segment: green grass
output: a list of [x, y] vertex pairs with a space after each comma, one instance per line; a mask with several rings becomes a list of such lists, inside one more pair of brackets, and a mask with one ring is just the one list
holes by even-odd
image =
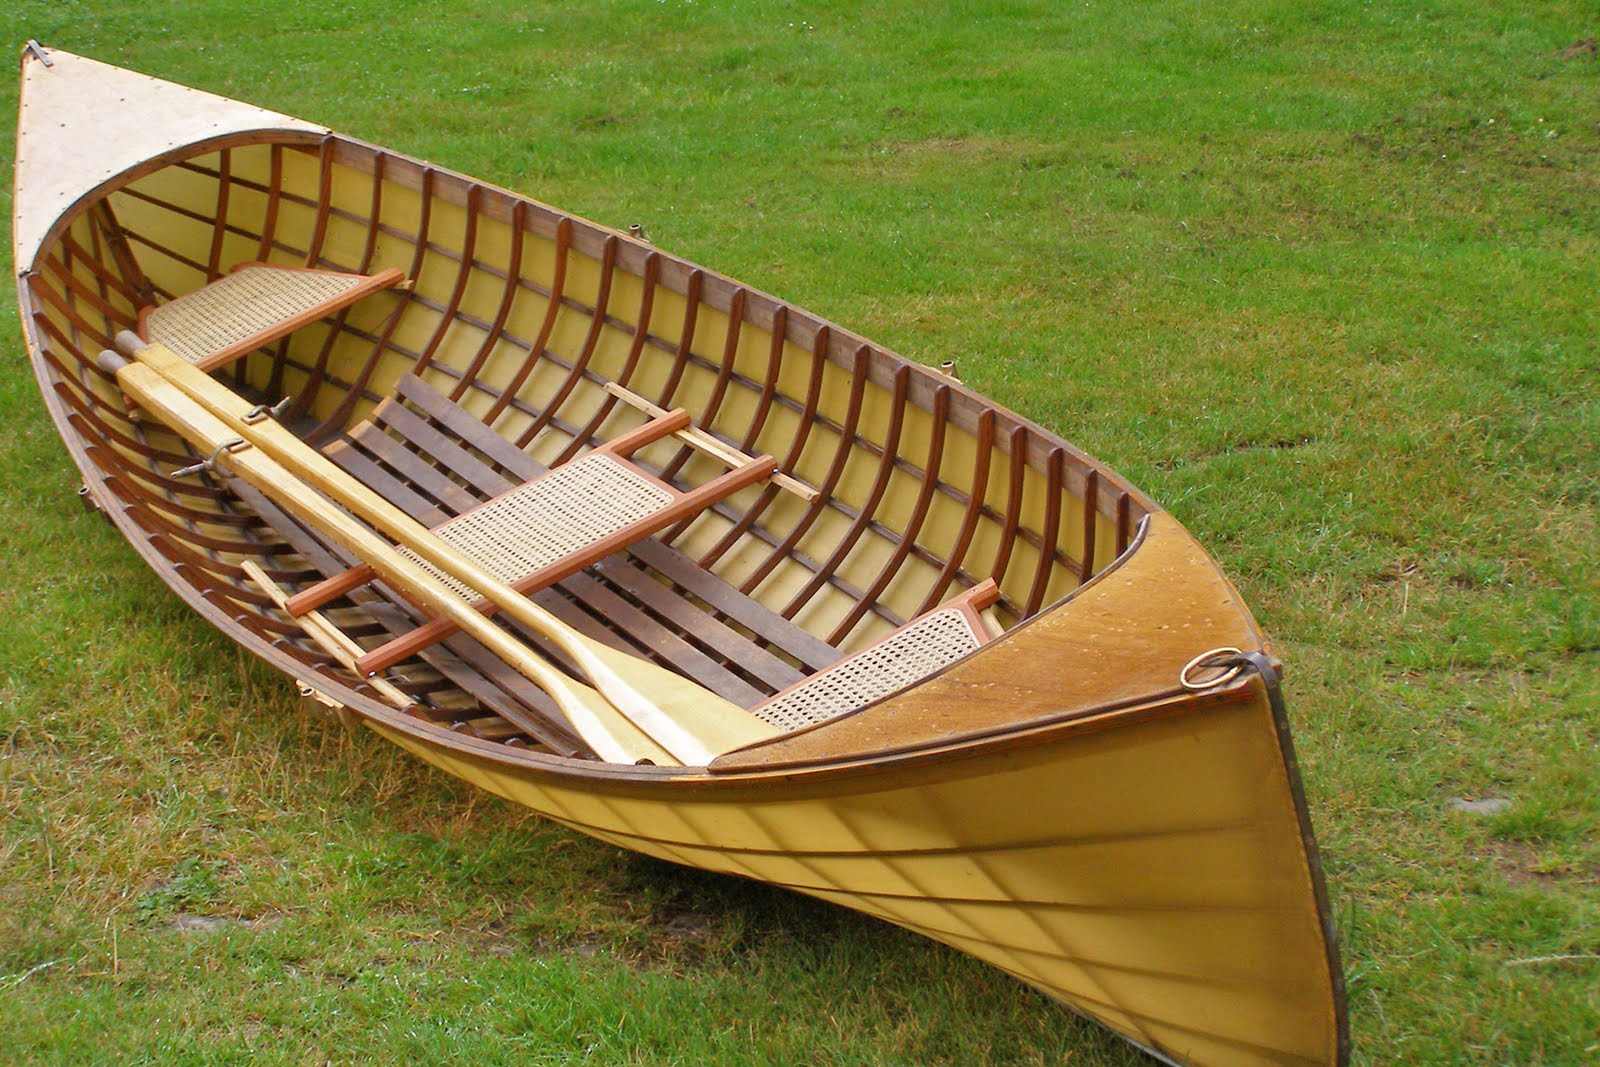
[[[957, 16], [897, 5], [660, 2], [585, 5], [395, 2], [66, 4], [13, 2], [15, 33], [304, 116], [620, 226], [639, 220], [658, 244], [765, 288], [926, 362], [958, 356], [965, 380], [1107, 460], [1175, 512], [1227, 568], [1288, 660], [1291, 711], [1345, 946], [1358, 1063], [1573, 1063], [1600, 1062], [1600, 193], [1600, 61], [1572, 44], [1600, 34], [1593, 4], [1511, 10], [1475, 3], [983, 4]], [[0, 819], [0, 1057], [36, 1062], [300, 1062], [442, 1059], [477, 1062], [1137, 1063], [1137, 1056], [994, 971], [883, 925], [780, 892], [668, 867], [583, 840], [454, 783], [296, 703], [283, 683], [195, 620], [71, 494], [77, 484], [10, 331], [0, 378]], [[1511, 799], [1492, 817], [1452, 811], [1452, 797]]]

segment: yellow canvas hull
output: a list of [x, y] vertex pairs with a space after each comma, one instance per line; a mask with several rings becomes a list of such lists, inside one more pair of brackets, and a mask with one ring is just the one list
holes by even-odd
[[1339, 1037], [1321, 921], [1304, 903], [1311, 895], [1302, 835], [1270, 705], [1258, 685], [1233, 693], [1184, 698], [1034, 732], [975, 751], [933, 753], [897, 764], [794, 773], [599, 782], [500, 758], [492, 750], [440, 745], [427, 733], [371, 721], [376, 731], [449, 773], [596, 838], [666, 860], [765, 881], [866, 912], [971, 953], [1180, 1062], [1244, 1064], [1327, 1063]]

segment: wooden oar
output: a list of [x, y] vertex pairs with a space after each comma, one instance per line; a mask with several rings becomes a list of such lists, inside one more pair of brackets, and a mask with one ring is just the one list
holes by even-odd
[[681, 762], [593, 690], [572, 681], [510, 635], [488, 621], [372, 530], [311, 488], [259, 448], [244, 444], [232, 429], [149, 366], [130, 363], [116, 372], [119, 385], [125, 394], [196, 447], [373, 567], [382, 579], [430, 611], [452, 618], [463, 630], [549, 694], [585, 741], [605, 760], [627, 764], [647, 760], [666, 766]]
[[269, 418], [264, 418], [243, 398], [160, 345], [147, 345], [126, 331], [117, 337], [143, 365], [148, 365], [218, 417], [240, 437], [266, 452], [297, 476], [444, 573], [460, 581], [500, 609], [553, 642], [578, 665], [604, 697], [637, 726], [684, 764], [703, 765], [720, 753], [778, 735], [775, 727], [680, 675], [587, 638], [523, 596]]

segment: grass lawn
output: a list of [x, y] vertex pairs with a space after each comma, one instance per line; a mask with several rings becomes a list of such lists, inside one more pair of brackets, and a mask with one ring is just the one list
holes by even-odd
[[[958, 356], [965, 381], [1107, 460], [1175, 513], [1226, 567], [1287, 660], [1290, 706], [1343, 940], [1358, 1063], [1600, 1063], [1600, 62], [1594, 4], [1350, 3], [976, 3], [960, 15], [888, 5], [639, 0], [578, 6], [500, 1], [258, 4], [235, 0], [80, 4], [11, 0], [11, 33], [306, 117], [621, 227], [641, 221], [655, 243], [791, 300], [927, 363]], [[1138, 1064], [1142, 1057], [993, 970], [885, 925], [788, 894], [622, 854], [485, 797], [298, 703], [287, 684], [201, 624], [72, 495], [79, 482], [40, 405], [17, 330], [4, 330], [0, 350], [0, 1059], [22, 1062], [929, 1063]], [[1511, 801], [1494, 815], [1456, 810], [1456, 799]], [[15, 80], [0, 82], [0, 112], [15, 113]]]

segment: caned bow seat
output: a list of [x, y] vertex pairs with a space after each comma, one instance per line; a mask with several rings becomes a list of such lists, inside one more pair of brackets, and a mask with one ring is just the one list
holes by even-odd
[[796, 730], [846, 714], [922, 680], [982, 646], [1000, 631], [984, 614], [1000, 597], [995, 580], [988, 579], [903, 625], [885, 637], [751, 708], [752, 713], [784, 731]]
[[250, 262], [200, 288], [163, 304], [140, 309], [137, 334], [145, 341], [162, 344], [202, 370], [213, 369], [283, 337], [323, 317], [354, 304], [370, 294], [402, 284], [405, 274], [396, 268], [369, 275]]

